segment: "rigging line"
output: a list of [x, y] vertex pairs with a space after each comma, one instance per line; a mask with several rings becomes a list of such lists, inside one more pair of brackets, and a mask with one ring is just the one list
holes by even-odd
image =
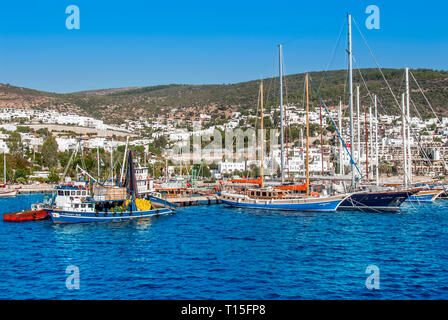
[[[276, 58], [276, 54], [274, 54], [274, 57], [272, 65], [272, 73], [271, 71], [272, 76], [269, 82], [267, 90], [266, 99], [266, 107], [268, 106], [271, 93], [271, 88], [272, 90], [272, 97], [275, 97], [274, 96], [276, 80], [275, 71], [276, 62], [275, 56]], [[273, 104], [275, 104], [275, 99], [273, 98]]]
[[327, 79], [328, 71], [333, 63], [339, 46], [343, 31], [344, 31], [346, 22], [344, 21], [346, 20], [344, 16], [344, 19], [340, 29], [339, 35], [337, 40], [333, 48], [330, 58], [329, 62], [328, 62], [326, 70], [324, 71], [323, 78], [320, 83], [318, 89], [320, 90], [323, 84]]
[[427, 98], [419, 84], [413, 74], [409, 68], [409, 73], [410, 73], [413, 79], [417, 85], [425, 100], [431, 109], [438, 122], [441, 124], [441, 123], [431, 104]]
[[[416, 141], [418, 144], [420, 148], [420, 150], [423, 154], [426, 159], [425, 159], [430, 166], [433, 166], [433, 162], [432, 164], [431, 160], [426, 152], [426, 151], [421, 144], [421, 139], [416, 139]], [[417, 109], [417, 108], [413, 100], [411, 98], [410, 101], [416, 110], [419, 117], [421, 118], [421, 116]], [[442, 162], [443, 160], [445, 167], [446, 165], [444, 158], [442, 158]]]
[[[361, 72], [361, 71], [354, 56], [352, 54], [354, 62], [357, 67], [356, 69], [357, 69], [369, 95], [371, 100], [372, 100], [372, 104], [374, 104], [374, 100], [373, 96], [370, 91]], [[377, 102], [379, 102], [381, 108], [385, 115], [386, 113], [387, 115], [386, 109], [379, 99], [378, 95], [377, 97]]]
[[[414, 81], [417, 85], [425, 100], [429, 106], [435, 117], [437, 121], [440, 125], [443, 125], [439, 119], [432, 106], [423, 91], [410, 69], [409, 68], [409, 73], [410, 73]], [[422, 118], [417, 108], [412, 99], [410, 99], [420, 119], [422, 119]], [[442, 155], [442, 159], [445, 169], [447, 166], [444, 157]], [[429, 159], [428, 155], [427, 157], [425, 150], [424, 152], [426, 157]]]
[[360, 176], [360, 178], [364, 180], [364, 177], [361, 172], [356, 163], [353, 159], [351, 154], [348, 149], [343, 138], [342, 137], [340, 132], [329, 112], [326, 105], [321, 96], [311, 77], [309, 77], [313, 88], [315, 90], [319, 100], [321, 101], [322, 105], [326, 111], [328, 116], [336, 130], [337, 133], [345, 149], [350, 158], [351, 163], [352, 163], [358, 172]]
[[[352, 17], [353, 20], [367, 48], [373, 59], [383, 78], [395, 101], [397, 106], [398, 106], [399, 110], [401, 110], [401, 108], [400, 104], [397, 99], [389, 83], [385, 77], [385, 76], [374, 55], [366, 40], [354, 18]], [[400, 113], [403, 114], [402, 110]]]

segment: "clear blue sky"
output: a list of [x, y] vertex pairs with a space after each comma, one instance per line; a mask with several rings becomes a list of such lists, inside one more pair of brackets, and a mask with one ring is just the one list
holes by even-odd
[[[86, 0], [20, 1], [3, 1], [0, 5], [0, 82], [20, 86], [56, 92], [69, 92], [91, 89], [176, 83], [231, 83], [273, 76], [277, 73], [277, 43], [284, 43], [284, 54], [287, 74], [327, 69], [347, 11], [351, 12], [382, 66], [400, 68], [405, 66], [448, 70], [448, 27], [446, 23], [448, 8], [447, 1], [298, 1], [264, 0], [252, 1], [236, 0], [180, 1], [161, 0], [121, 1]], [[354, 26], [354, 50], [359, 67], [374, 67], [373, 62]], [[381, 30], [367, 30], [365, 9], [371, 3], [380, 7]], [[80, 8], [80, 30], [67, 30], [65, 26], [66, 17], [65, 8], [73, 3]], [[345, 28], [338, 49], [330, 69], [340, 69], [346, 66], [345, 52], [346, 34]]]

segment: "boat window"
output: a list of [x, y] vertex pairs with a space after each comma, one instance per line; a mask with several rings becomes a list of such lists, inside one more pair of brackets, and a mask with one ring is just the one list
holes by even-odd
[[70, 195], [70, 191], [65, 191], [65, 196], [69, 196]]
[[258, 190], [256, 193], [256, 196], [260, 196], [260, 192]]
[[76, 193], [77, 195], [81, 195], [81, 191], [77, 191]]
[[82, 195], [86, 195], [86, 191], [82, 191]]
[[88, 208], [93, 208], [93, 204], [88, 204]]
[[82, 204], [81, 206], [82, 208], [86, 208], [86, 204]]
[[59, 189], [58, 194], [59, 196], [63, 196], [64, 195], [64, 191], [60, 190]]
[[79, 204], [75, 204], [74, 206], [75, 208], [79, 208]]
[[266, 197], [267, 193], [266, 192], [262, 192], [262, 196], [265, 197]]
[[71, 191], [71, 195], [76, 195], [76, 191]]

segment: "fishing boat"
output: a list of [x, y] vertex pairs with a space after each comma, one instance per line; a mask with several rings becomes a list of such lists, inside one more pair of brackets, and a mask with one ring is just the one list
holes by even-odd
[[150, 200], [137, 198], [138, 193], [137, 184], [133, 162], [132, 152], [129, 150], [127, 158], [127, 167], [125, 180], [123, 186], [103, 186], [96, 181], [97, 185], [93, 185], [88, 181], [78, 181], [68, 185], [61, 185], [57, 187], [53, 205], [46, 209], [54, 223], [74, 223], [97, 222], [120, 221], [125, 221], [169, 214], [173, 211], [168, 208], [152, 208]]

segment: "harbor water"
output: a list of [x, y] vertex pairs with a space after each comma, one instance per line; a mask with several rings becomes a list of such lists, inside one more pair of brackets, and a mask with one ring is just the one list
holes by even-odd
[[[0, 222], [0, 257], [2, 276], [0, 283], [0, 299], [448, 299], [448, 202], [440, 201], [433, 204], [415, 205], [405, 204], [399, 213], [338, 212], [334, 213], [292, 213], [229, 208], [221, 205], [179, 208], [175, 214], [141, 221], [61, 225], [55, 225], [50, 221], [14, 223]], [[0, 213], [6, 213], [29, 208], [31, 203], [42, 201], [43, 195], [36, 194], [0, 199]], [[379, 289], [368, 289], [366, 268], [373, 264], [379, 268]], [[67, 289], [67, 266], [79, 267], [79, 289]]]

